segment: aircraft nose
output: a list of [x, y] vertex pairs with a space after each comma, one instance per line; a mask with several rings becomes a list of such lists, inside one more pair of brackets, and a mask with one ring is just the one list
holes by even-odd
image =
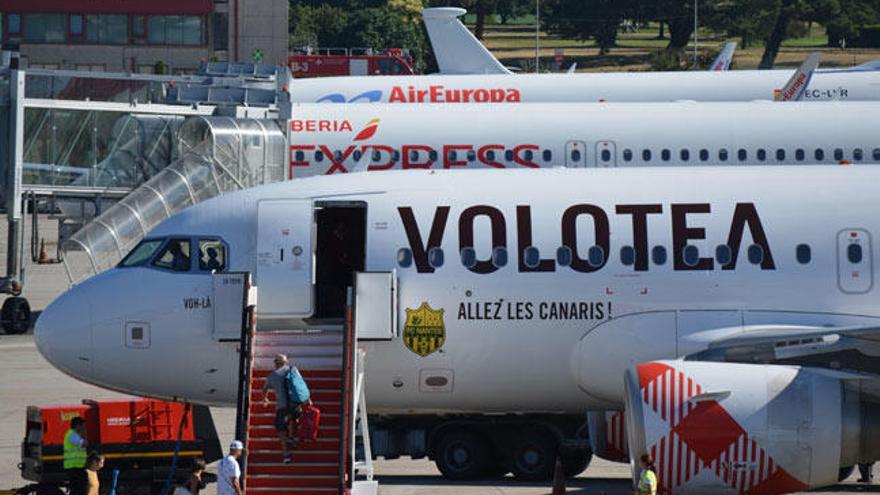
[[58, 369], [72, 376], [86, 380], [92, 376], [92, 366], [91, 315], [90, 300], [83, 287], [74, 287], [59, 297], [42, 312], [36, 322], [34, 333], [35, 341], [38, 349], [45, 359]]

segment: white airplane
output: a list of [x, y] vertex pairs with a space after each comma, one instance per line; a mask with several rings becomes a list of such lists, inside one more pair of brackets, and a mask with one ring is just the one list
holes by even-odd
[[[407, 445], [420, 438], [443, 472], [457, 477], [510, 469], [523, 478], [551, 473], [556, 450], [576, 431], [586, 411], [626, 411], [626, 435], [631, 458], [653, 451], [662, 489], [671, 493], [785, 493], [837, 483], [839, 468], [880, 459], [880, 326], [877, 247], [880, 167], [700, 167], [625, 170], [419, 171], [309, 178], [242, 191], [198, 204], [162, 223], [116, 267], [60, 295], [40, 316], [34, 333], [39, 350], [54, 366], [83, 381], [134, 394], [227, 405], [235, 402], [238, 366], [237, 343], [217, 340], [211, 304], [213, 272], [203, 265], [205, 246], [220, 250], [221, 270], [251, 272], [259, 289], [258, 329], [304, 328], [333, 333], [341, 327], [345, 288], [339, 271], [383, 273], [397, 288], [362, 309], [396, 314], [382, 339], [360, 343], [367, 353], [366, 380], [371, 411]], [[438, 451], [453, 434], [460, 457]], [[128, 328], [138, 327], [138, 345], [129, 345]], [[305, 367], [309, 359], [305, 349], [293, 358]], [[489, 459], [510, 462], [498, 469]]]
[[294, 105], [289, 125], [290, 160], [289, 178], [364, 170], [496, 168], [694, 166], [719, 165], [880, 163], [880, 147], [875, 130], [880, 124], [880, 105], [872, 102], [829, 102], [776, 104], [772, 102], [714, 103], [681, 102], [677, 103], [642, 103], [498, 105], [490, 112], [480, 105], [419, 105], [417, 112], [410, 106], [382, 105]]
[[[425, 9], [423, 15], [442, 74], [419, 76], [353, 77], [298, 79], [290, 85], [290, 100], [297, 102], [359, 103], [366, 102], [407, 103], [475, 103], [646, 101], [742, 101], [772, 99], [792, 77], [793, 70], [767, 70], [612, 73], [511, 74], [470, 32], [457, 18], [465, 13], [464, 9], [452, 8]], [[804, 99], [810, 101], [835, 100], [880, 100], [880, 74], [873, 62], [852, 68], [818, 70], [804, 94]], [[484, 91], [505, 94], [501, 99], [476, 100], [470, 97], [446, 98], [448, 92], [471, 95]]]

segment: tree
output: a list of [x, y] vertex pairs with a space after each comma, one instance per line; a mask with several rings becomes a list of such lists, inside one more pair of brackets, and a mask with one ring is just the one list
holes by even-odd
[[594, 39], [599, 47], [601, 54], [605, 54], [616, 44], [618, 28], [624, 19], [634, 11], [636, 0], [555, 0], [542, 3], [542, 25], [544, 29], [553, 34], [558, 34], [565, 37], [583, 40]]

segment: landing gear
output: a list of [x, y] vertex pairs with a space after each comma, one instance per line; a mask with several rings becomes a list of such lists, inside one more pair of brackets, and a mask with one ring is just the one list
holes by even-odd
[[31, 310], [28, 302], [25, 298], [18, 296], [6, 298], [0, 310], [0, 321], [2, 321], [2, 327], [7, 334], [14, 335], [25, 333], [30, 328]]
[[446, 479], [455, 480], [464, 480], [475, 479], [486, 474], [490, 467], [488, 455], [489, 450], [485, 441], [478, 435], [465, 430], [457, 430], [444, 435], [435, 449], [435, 462], [438, 468]]
[[591, 462], [593, 454], [591, 450], [575, 450], [577, 451], [563, 452], [560, 453], [564, 472], [566, 478], [574, 478], [586, 470]]
[[855, 466], [848, 466], [839, 468], [839, 472], [838, 481], [842, 482], [848, 479], [852, 475], [855, 470]]
[[538, 430], [526, 430], [518, 435], [518, 437], [514, 442], [514, 446], [512, 462], [512, 470], [514, 475], [518, 480], [535, 481], [546, 481], [552, 478], [555, 465], [555, 461], [558, 448], [556, 440], [548, 433]]

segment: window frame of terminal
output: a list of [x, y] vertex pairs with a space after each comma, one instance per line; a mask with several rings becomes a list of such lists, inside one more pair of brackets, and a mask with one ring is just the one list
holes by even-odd
[[[221, 236], [168, 236], [166, 237], [155, 237], [145, 238], [139, 243], [117, 264], [117, 268], [134, 268], [141, 267], [176, 273], [210, 273], [228, 271], [230, 251], [229, 244]], [[173, 241], [184, 241], [189, 242], [189, 268], [185, 270], [176, 270], [170, 267], [155, 265], [160, 255], [164, 254], [168, 244]], [[201, 242], [219, 242], [223, 249], [222, 257], [223, 265], [219, 270], [210, 270], [201, 266]], [[150, 255], [140, 260], [135, 264], [126, 264], [132, 256], [143, 244], [156, 241], [160, 242]]]

